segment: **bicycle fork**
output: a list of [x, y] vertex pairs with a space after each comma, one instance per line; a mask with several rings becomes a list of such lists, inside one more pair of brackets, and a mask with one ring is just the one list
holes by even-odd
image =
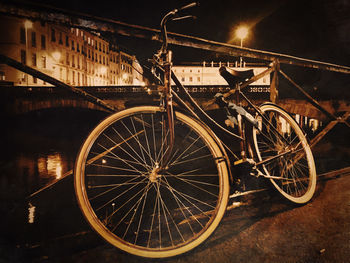
[[172, 52], [167, 50], [166, 56], [166, 60], [164, 66], [164, 104], [163, 106], [166, 113], [166, 120], [163, 124], [166, 138], [164, 144], [165, 142], [166, 149], [162, 163], [158, 169], [166, 169], [171, 158], [171, 154], [174, 147], [175, 140], [174, 123], [174, 117], [173, 104], [171, 90], [171, 76]]

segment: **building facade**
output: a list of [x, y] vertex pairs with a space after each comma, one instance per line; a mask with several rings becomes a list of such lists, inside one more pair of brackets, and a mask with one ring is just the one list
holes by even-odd
[[[119, 50], [100, 35], [76, 28], [68, 28], [63, 26], [37, 21], [32, 21], [10, 16], [0, 16], [0, 49], [2, 53], [28, 66], [38, 70], [72, 86], [97, 86], [120, 85], [135, 85], [143, 82], [142, 73], [142, 68], [138, 67], [136, 72], [134, 67], [139, 65], [135, 57]], [[6, 65], [0, 65], [0, 80], [12, 82], [15, 85], [38, 86], [49, 86], [49, 84], [32, 76], [26, 74]]]
[[[226, 66], [232, 69], [240, 71], [246, 70], [253, 69], [255, 75], [259, 74], [268, 68], [264, 67], [260, 67], [252, 65], [243, 65], [243, 67], [239, 67], [237, 63], [225, 62], [227, 63], [217, 62], [204, 62], [200, 64], [191, 63], [193, 65], [178, 65], [173, 67], [173, 71], [181, 83], [185, 86], [226, 86], [228, 85], [224, 78], [219, 74], [219, 68], [222, 66]], [[270, 76], [269, 74], [249, 85], [250, 92], [270, 92]]]

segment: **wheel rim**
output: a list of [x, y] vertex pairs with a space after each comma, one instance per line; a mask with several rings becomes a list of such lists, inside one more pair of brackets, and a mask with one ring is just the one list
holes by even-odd
[[84, 214], [94, 229], [112, 244], [130, 253], [148, 257], [161, 257], [170, 256], [182, 253], [200, 244], [215, 229], [223, 214], [227, 203], [228, 190], [227, 171], [223, 161], [218, 163], [217, 159], [222, 157], [220, 150], [211, 138], [203, 138], [198, 130], [186, 122], [186, 118], [181, 114], [177, 114], [179, 118], [175, 124], [175, 145], [167, 169], [161, 169], [164, 157], [168, 150], [166, 139], [168, 135], [164, 129], [164, 115], [153, 107], [151, 111], [140, 113], [133, 112], [126, 118], [116, 120], [97, 131], [96, 140], [87, 140], [84, 156], [79, 156], [77, 163], [86, 164], [77, 166], [76, 187], [78, 199]]
[[264, 118], [258, 117], [259, 125], [259, 130], [254, 128], [253, 137], [259, 161], [265, 160], [274, 156], [280, 155], [280, 157], [274, 159], [262, 165], [264, 173], [269, 176], [275, 176], [284, 179], [270, 179], [275, 188], [285, 197], [291, 201], [297, 203], [304, 203], [310, 200], [315, 190], [316, 178], [316, 173], [312, 153], [305, 137], [302, 131], [294, 120], [288, 114], [277, 107], [272, 105], [265, 105], [260, 108], [264, 113]]

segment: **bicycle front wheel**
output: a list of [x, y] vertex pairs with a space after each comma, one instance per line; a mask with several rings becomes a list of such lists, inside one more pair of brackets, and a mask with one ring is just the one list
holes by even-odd
[[178, 112], [175, 113], [175, 144], [165, 165], [164, 160], [171, 148], [167, 145], [169, 134], [165, 131], [166, 116], [159, 107], [146, 106], [132, 108], [112, 115], [100, 123], [91, 133], [83, 145], [77, 159], [75, 170], [75, 188], [78, 202], [85, 217], [95, 231], [111, 244], [129, 253], [145, 257], [159, 258], [173, 256], [186, 252], [202, 243], [216, 228], [225, 212], [229, 193], [228, 171], [224, 155], [209, 129], [194, 119]]
[[258, 117], [259, 129], [254, 128], [253, 133], [253, 139], [258, 157], [258, 161], [262, 163], [263, 172], [269, 177], [274, 187], [285, 197], [292, 202], [301, 204], [309, 201], [312, 197], [315, 191], [316, 185], [316, 171], [313, 156], [309, 145], [305, 136], [295, 120], [286, 112], [277, 106], [272, 104], [266, 104], [259, 107], [263, 115]]

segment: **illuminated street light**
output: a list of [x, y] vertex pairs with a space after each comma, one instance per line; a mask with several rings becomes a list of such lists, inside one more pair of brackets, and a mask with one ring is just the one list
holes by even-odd
[[101, 75], [102, 73], [103, 75], [107, 73], [107, 68], [105, 67], [101, 67], [100, 71]]
[[25, 29], [31, 29], [33, 27], [33, 23], [31, 21], [27, 20], [24, 22]]
[[59, 61], [61, 58], [61, 53], [59, 51], [55, 51], [52, 53], [52, 57], [57, 61], [55, 62], [59, 62]]
[[[236, 31], [236, 35], [240, 40], [240, 46], [243, 47], [243, 41], [248, 35], [249, 31], [248, 27], [244, 26], [240, 26]], [[242, 68], [242, 55], [240, 58], [240, 65]]]
[[241, 48], [243, 45], [243, 40], [248, 36], [249, 30], [246, 26], [243, 26], [239, 27], [236, 31], [236, 35], [240, 40], [241, 41], [240, 44]]

